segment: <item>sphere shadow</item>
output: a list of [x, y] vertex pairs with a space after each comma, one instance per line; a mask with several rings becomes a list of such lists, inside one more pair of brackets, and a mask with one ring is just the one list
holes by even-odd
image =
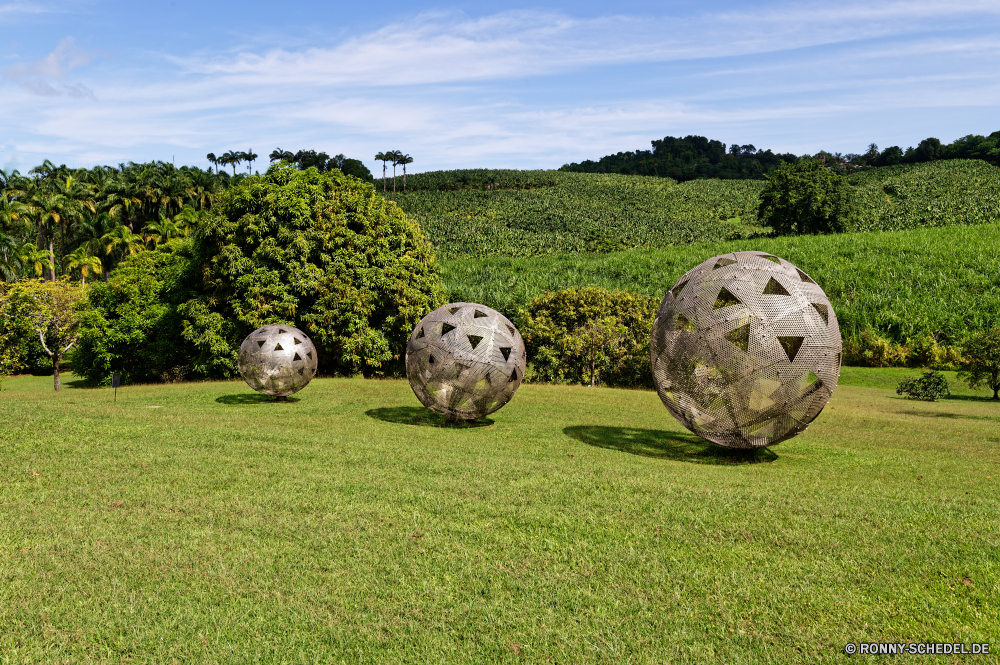
[[240, 393], [236, 394], [219, 396], [215, 401], [220, 404], [235, 405], [262, 404], [275, 404], [292, 403], [300, 401], [300, 398], [292, 397], [279, 398], [259, 393]]
[[473, 421], [450, 420], [424, 407], [396, 406], [371, 409], [364, 413], [374, 419], [389, 423], [443, 428], [456, 429], [463, 429], [487, 427], [493, 425], [494, 421], [489, 418], [483, 418]]
[[723, 465], [769, 463], [778, 459], [778, 455], [768, 448], [745, 450], [728, 448], [714, 444], [694, 435], [667, 431], [619, 427], [593, 426], [572, 426], [564, 428], [564, 434], [588, 445], [653, 458], [704, 464]]

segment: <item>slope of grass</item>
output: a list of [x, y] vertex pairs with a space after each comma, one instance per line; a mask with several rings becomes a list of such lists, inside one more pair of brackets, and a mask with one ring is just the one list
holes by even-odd
[[0, 401], [0, 648], [4, 662], [320, 662], [795, 663], [842, 662], [847, 641], [990, 642], [1000, 632], [1000, 498], [996, 490], [1000, 409], [978, 396], [932, 404], [904, 401], [883, 390], [841, 386], [821, 418], [802, 436], [756, 455], [731, 454], [692, 437], [671, 419], [653, 392], [524, 385], [511, 404], [477, 427], [442, 427], [421, 408], [404, 381], [316, 380], [291, 403], [264, 402], [238, 382], [124, 387], [115, 405], [110, 389], [51, 391], [47, 378], [11, 379]]
[[[752, 237], [767, 232], [757, 226], [756, 211], [763, 180], [696, 180], [679, 184], [667, 178], [537, 171], [491, 171], [479, 170], [417, 174], [409, 179], [411, 191], [386, 194], [422, 225], [440, 258], [503, 256], [519, 257], [574, 252], [608, 252], [626, 249], [666, 247], [694, 242]], [[928, 226], [980, 224], [1000, 220], [1000, 169], [978, 160], [951, 160], [880, 168], [851, 174], [862, 230], [896, 230]]]
[[514, 317], [533, 297], [547, 290], [585, 286], [626, 290], [661, 297], [684, 272], [714, 255], [741, 250], [759, 250], [787, 259], [812, 276], [825, 290], [835, 308], [845, 338], [871, 328], [899, 342], [929, 334], [943, 341], [958, 341], [968, 332], [1000, 323], [1000, 224], [883, 232], [777, 238], [762, 238], [716, 243], [698, 243], [679, 247], [604, 254], [523, 258], [491, 257], [474, 260], [442, 261], [441, 270], [452, 300], [479, 302]]

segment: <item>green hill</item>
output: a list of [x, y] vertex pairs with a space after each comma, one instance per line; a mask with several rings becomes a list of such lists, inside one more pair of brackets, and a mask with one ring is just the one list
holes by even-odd
[[712, 256], [737, 250], [760, 250], [794, 262], [823, 286], [837, 313], [845, 340], [858, 340], [865, 331], [872, 331], [898, 344], [909, 344], [930, 336], [945, 344], [959, 342], [969, 330], [978, 330], [1000, 323], [1000, 224], [815, 236], [764, 238], [595, 255], [515, 258], [497, 256], [475, 260], [443, 260], [442, 272], [451, 300], [480, 302], [513, 317], [534, 297], [547, 290], [587, 286], [624, 290], [660, 297], [685, 271]]
[[[503, 256], [512, 257], [666, 247], [698, 242], [748, 238], [768, 232], [756, 226], [757, 197], [766, 182], [758, 180], [695, 180], [679, 184], [667, 178], [540, 171], [493, 171], [482, 169], [425, 173], [408, 176], [406, 192], [386, 193], [422, 225], [440, 258]], [[861, 230], [897, 230], [920, 227], [986, 223], [1000, 219], [1000, 169], [978, 160], [949, 160], [863, 170], [849, 176], [860, 210]]]

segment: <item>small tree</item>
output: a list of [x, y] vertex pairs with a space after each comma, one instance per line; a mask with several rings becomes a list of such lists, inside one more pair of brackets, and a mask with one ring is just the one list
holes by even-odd
[[933, 401], [950, 396], [950, 389], [946, 378], [937, 370], [926, 371], [919, 377], [905, 379], [898, 384], [896, 391], [898, 395], [904, 395], [911, 399], [927, 401]]
[[85, 289], [73, 285], [67, 277], [55, 282], [40, 280], [23, 280], [11, 286], [4, 296], [4, 311], [6, 316], [29, 328], [38, 335], [43, 349], [52, 359], [54, 371], [54, 391], [61, 391], [60, 372], [60, 363], [63, 356], [78, 340], [80, 333], [78, 313], [85, 300]]
[[575, 349], [576, 353], [589, 371], [589, 386], [594, 387], [599, 367], [606, 365], [616, 369], [628, 354], [626, 343], [629, 331], [615, 316], [589, 321], [584, 327], [569, 335], [569, 342]]
[[833, 173], [820, 161], [812, 160], [797, 164], [782, 166], [766, 177], [768, 182], [761, 194], [758, 215], [761, 224], [769, 226], [779, 235], [828, 233], [852, 230], [856, 225], [856, 218], [849, 185], [843, 177]]
[[958, 378], [967, 381], [970, 388], [975, 389], [984, 386], [994, 391], [992, 400], [1000, 400], [1000, 353], [1000, 326], [996, 326], [991, 329], [972, 334], [963, 345], [963, 352], [964, 358], [961, 364], [961, 370], [958, 374]]

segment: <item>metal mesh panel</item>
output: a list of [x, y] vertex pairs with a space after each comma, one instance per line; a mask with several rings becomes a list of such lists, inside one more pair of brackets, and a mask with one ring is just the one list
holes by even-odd
[[452, 303], [430, 313], [418, 323], [411, 335], [406, 354], [407, 377], [417, 398], [432, 411], [453, 419], [474, 420], [496, 411], [511, 399], [522, 381], [526, 363], [526, 351], [521, 335], [506, 317], [492, 309], [475, 303]]
[[736, 448], [760, 448], [786, 440], [805, 430], [830, 399], [839, 378], [842, 344], [836, 316], [821, 287], [791, 263], [761, 252], [743, 251], [711, 258], [686, 273], [664, 297], [653, 326], [650, 349], [653, 374], [661, 400], [673, 416], [693, 433], [718, 444]]
[[239, 356], [239, 371], [248, 385], [258, 392], [274, 396], [287, 396], [304, 388], [316, 373], [318, 364], [316, 350], [310, 339], [295, 327], [284, 325], [266, 325], [254, 331], [242, 343]]

